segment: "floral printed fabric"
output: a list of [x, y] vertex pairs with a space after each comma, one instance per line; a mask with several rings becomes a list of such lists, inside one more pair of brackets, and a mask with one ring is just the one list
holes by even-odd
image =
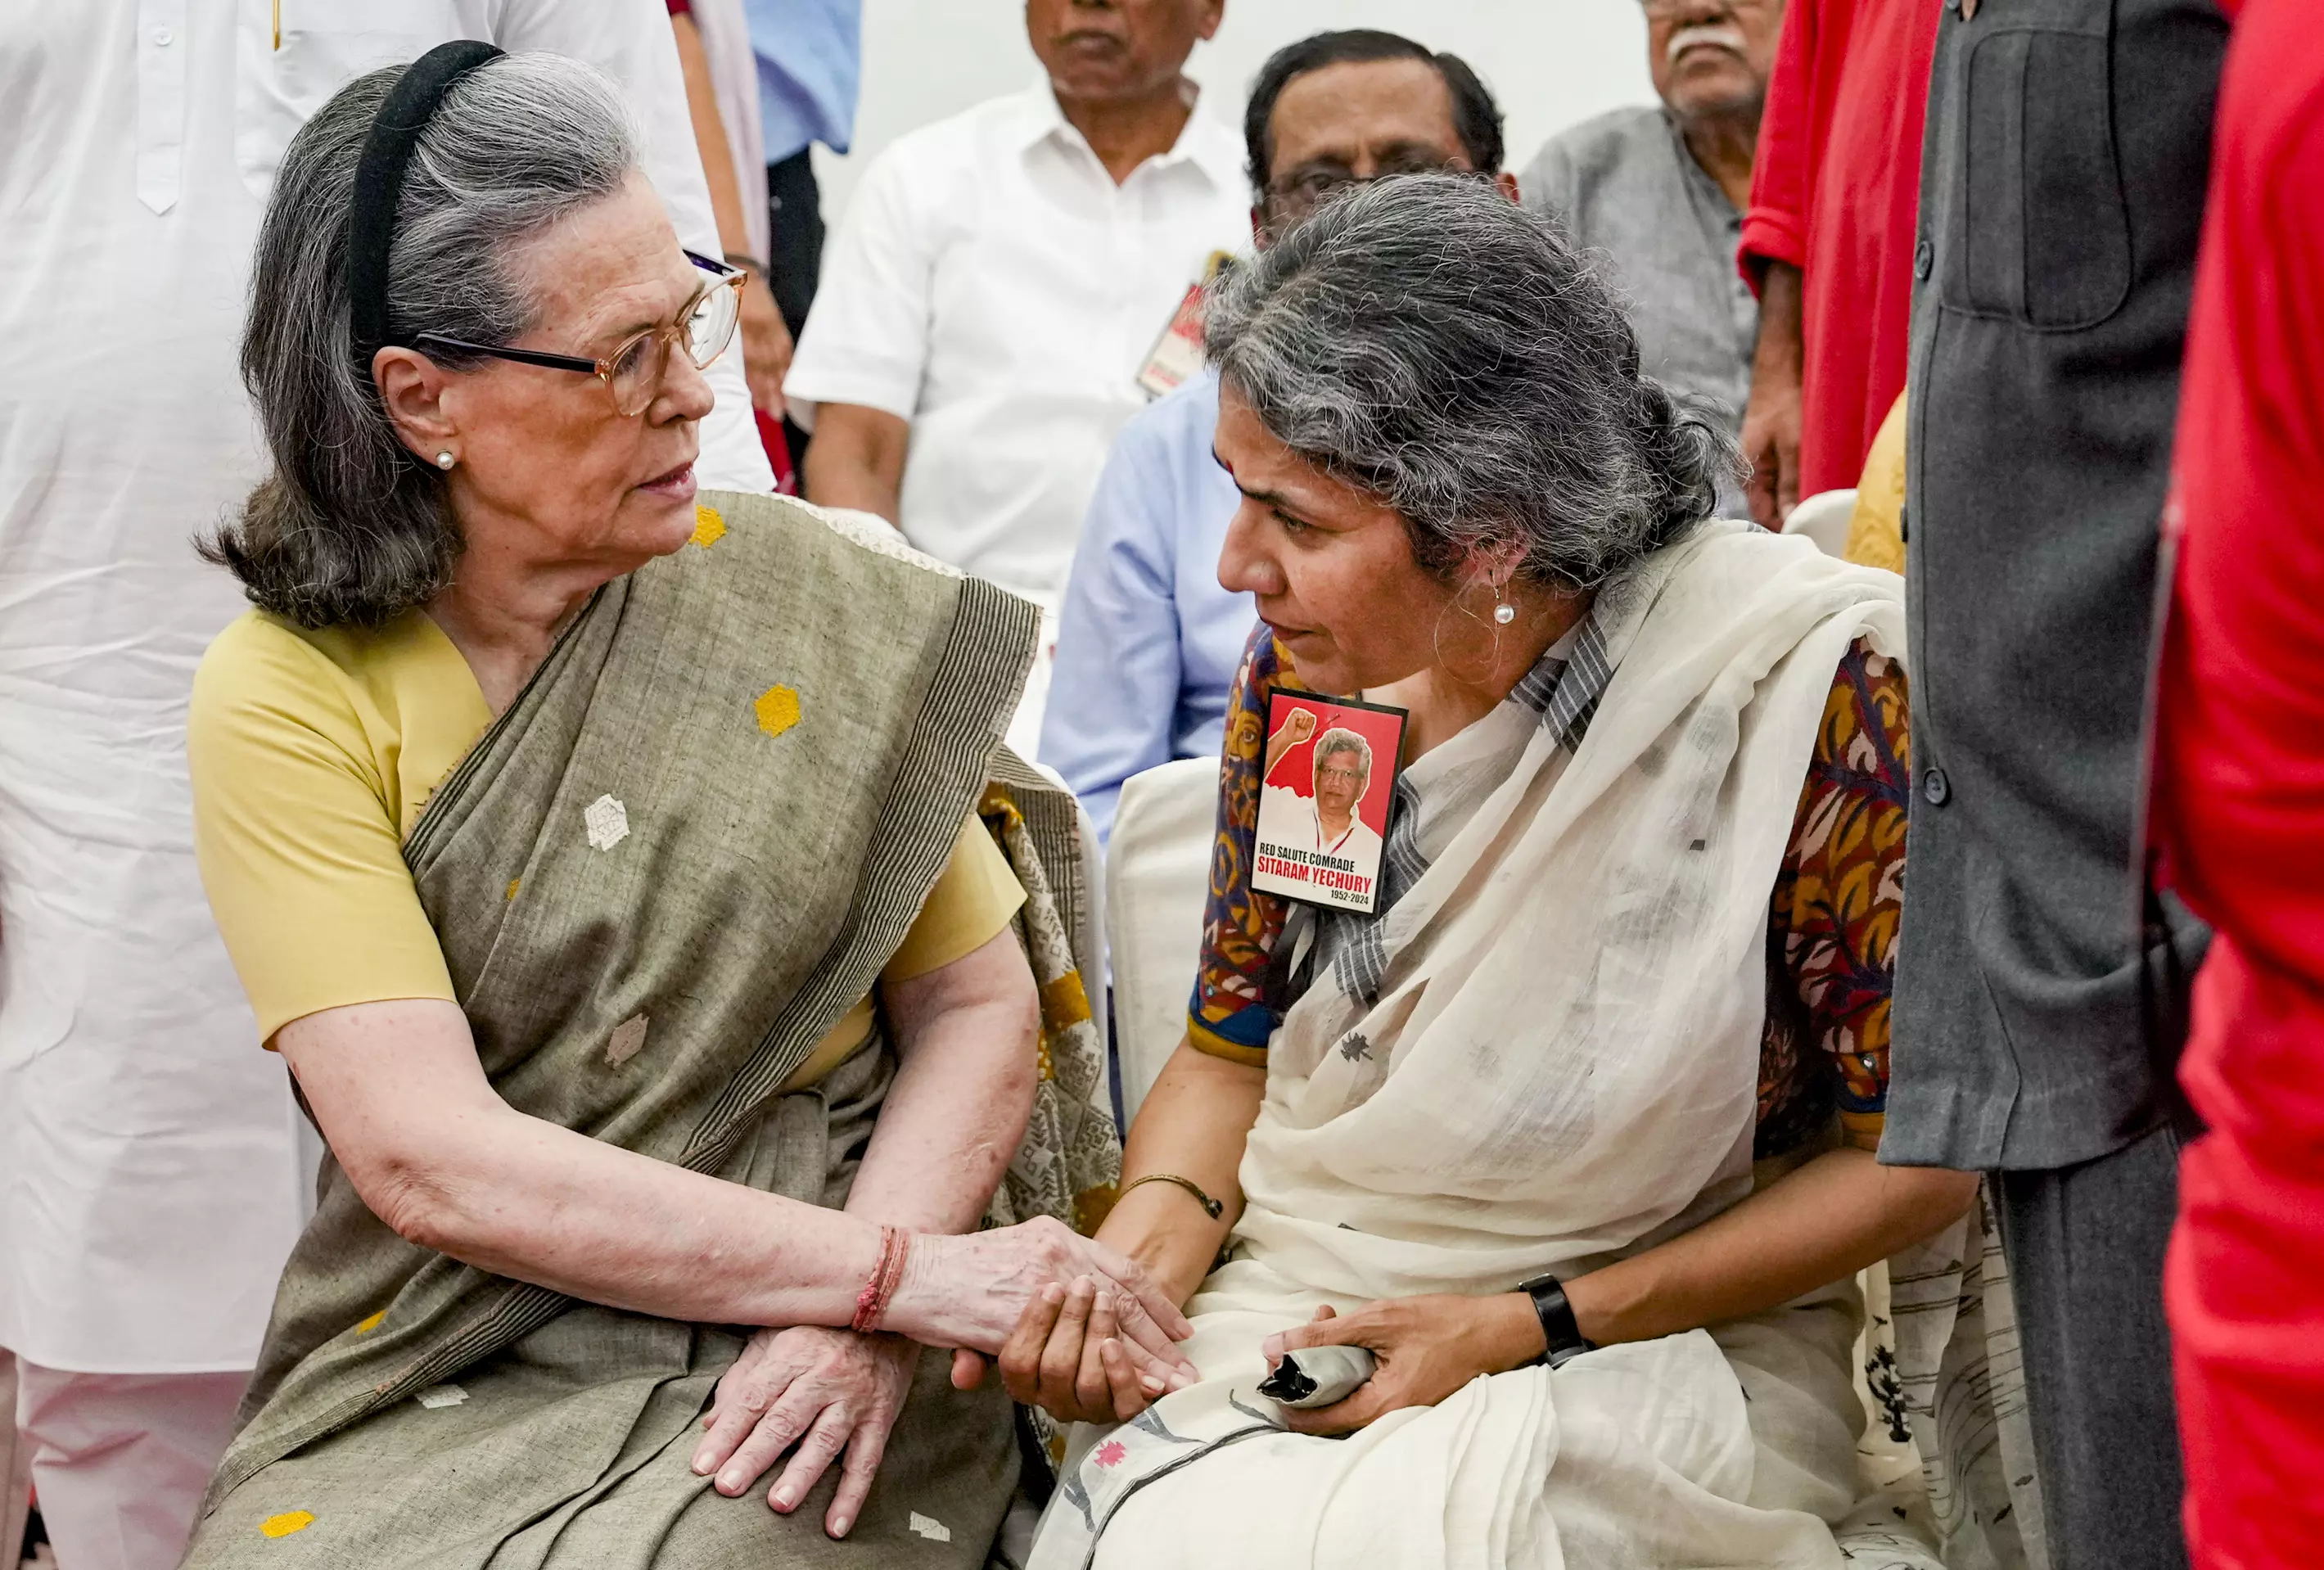
[[1266, 980], [1271, 952], [1284, 925], [1290, 901], [1252, 889], [1250, 879], [1257, 823], [1268, 700], [1277, 686], [1297, 686], [1296, 669], [1268, 627], [1261, 623], [1248, 642], [1225, 711], [1219, 814], [1211, 864], [1203, 950], [1190, 1006], [1189, 1032], [1193, 1044], [1206, 1053], [1261, 1066], [1279, 1013], [1266, 1002]]
[[[1858, 642], [1836, 671], [1802, 790], [1792, 837], [1771, 894], [1768, 947], [1768, 1009], [1761, 1057], [1757, 1156], [1764, 1158], [1798, 1149], [1839, 1114], [1848, 1143], [1877, 1148], [1888, 1074], [1889, 1009], [1904, 876], [1910, 774], [1909, 694], [1903, 669]], [[1298, 685], [1292, 661], [1263, 623], [1248, 644], [1226, 711], [1219, 823], [1213, 845], [1203, 952], [1190, 1003], [1189, 1037], [1197, 1049], [1260, 1066], [1280, 1011], [1269, 999], [1268, 968], [1290, 902], [1250, 887], [1268, 700], [1275, 687]]]

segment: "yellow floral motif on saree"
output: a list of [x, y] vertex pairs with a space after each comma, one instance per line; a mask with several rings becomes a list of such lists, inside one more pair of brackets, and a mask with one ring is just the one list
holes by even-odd
[[778, 685], [770, 688], [755, 700], [753, 707], [759, 727], [770, 736], [779, 736], [798, 724], [801, 714], [798, 697], [795, 689], [787, 686]]

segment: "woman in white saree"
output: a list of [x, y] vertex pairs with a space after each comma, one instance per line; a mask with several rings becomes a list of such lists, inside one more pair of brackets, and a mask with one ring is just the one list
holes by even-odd
[[[1704, 520], [1730, 447], [1639, 374], [1628, 326], [1552, 226], [1471, 180], [1422, 175], [1352, 190], [1237, 272], [1209, 303], [1208, 348], [1222, 376], [1217, 452], [1245, 496], [1221, 560], [1222, 582], [1255, 592], [1263, 621], [1231, 711], [1207, 951], [1242, 956], [1197, 986], [1189, 1034], [1131, 1130], [1122, 1199], [1099, 1233], [1187, 1298], [1197, 1382], [1168, 1390], [1132, 1371], [1094, 1285], [1036, 1299], [1000, 1361], [1012, 1391], [1079, 1424], [1034, 1547], [1033, 1565], [1840, 1566], [1831, 1528], [1856, 1494], [1853, 1272], [1960, 1214], [1974, 1179], [1874, 1166], [1878, 1102], [1858, 1077], [1886, 1053], [1886, 983], [1907, 793], [1899, 581], [1743, 524]], [[1378, 916], [1273, 910], [1248, 891], [1247, 770], [1269, 684], [1351, 695], [1410, 710]], [[1285, 1351], [1332, 1342], [1372, 1350], [1378, 1372], [1334, 1407], [1289, 1411], [1256, 1390]], [[1836, 1097], [1792, 1099], [1787, 988], [1836, 1020], [1817, 1041], [1842, 1059]], [[1819, 947], [1794, 912], [1816, 899], [1866, 929]], [[1818, 1127], [1769, 1150], [1770, 1058], [1776, 1097]]]

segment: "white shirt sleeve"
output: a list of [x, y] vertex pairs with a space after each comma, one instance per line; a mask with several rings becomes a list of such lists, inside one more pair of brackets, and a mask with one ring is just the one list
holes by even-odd
[[820, 286], [800, 336], [783, 390], [798, 418], [820, 402], [851, 403], [878, 409], [909, 421], [917, 413], [921, 380], [928, 352], [935, 254], [934, 216], [915, 201], [908, 158], [916, 150], [909, 143], [892, 147], [875, 160], [852, 198], [825, 262]]
[[[510, 0], [502, 10], [493, 42], [512, 52], [529, 50], [563, 54], [595, 65], [622, 85], [642, 139], [641, 160], [645, 172], [662, 199], [682, 245], [708, 257], [721, 256], [715, 220], [691, 125], [682, 72], [666, 9], [640, 0]], [[774, 482], [750, 404], [738, 338], [706, 374], [717, 402], [702, 424], [696, 477], [702, 487], [770, 493]]]

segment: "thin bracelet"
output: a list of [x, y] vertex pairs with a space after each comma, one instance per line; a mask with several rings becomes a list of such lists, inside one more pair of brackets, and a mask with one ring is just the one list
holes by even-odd
[[767, 264], [760, 259], [746, 253], [737, 252], [724, 253], [723, 260], [730, 266], [751, 273], [763, 280], [767, 277]]
[[1126, 1197], [1129, 1193], [1142, 1185], [1154, 1182], [1165, 1182], [1179, 1186], [1195, 1197], [1209, 1218], [1215, 1221], [1222, 1215], [1223, 1206], [1222, 1203], [1209, 1196], [1202, 1187], [1185, 1177], [1166, 1173], [1154, 1173], [1134, 1180], [1121, 1190], [1121, 1197]]

